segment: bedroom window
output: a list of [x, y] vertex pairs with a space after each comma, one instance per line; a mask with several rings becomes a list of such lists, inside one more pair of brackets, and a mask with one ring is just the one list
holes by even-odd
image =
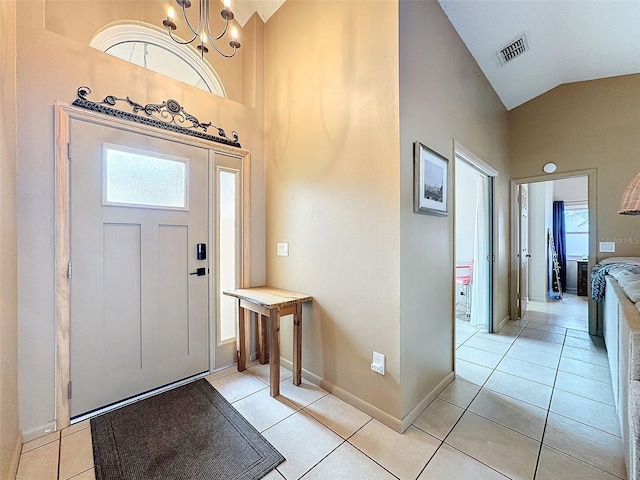
[[567, 256], [572, 256], [582, 258], [587, 258], [589, 250], [588, 244], [589, 234], [589, 211], [586, 204], [567, 205], [565, 202], [565, 209], [564, 213], [565, 219], [566, 245], [566, 252]]

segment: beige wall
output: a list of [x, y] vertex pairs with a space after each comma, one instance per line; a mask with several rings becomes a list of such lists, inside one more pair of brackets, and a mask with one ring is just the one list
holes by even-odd
[[[413, 141], [420, 141], [449, 159], [449, 191], [453, 192], [453, 139], [457, 141], [499, 172], [496, 182], [495, 222], [497, 227], [496, 248], [495, 318], [498, 323], [508, 315], [509, 243], [509, 187], [507, 114], [504, 107], [436, 1], [400, 1], [400, 158], [401, 272], [401, 352], [402, 417], [407, 415], [453, 370], [453, 234], [454, 205], [449, 204], [449, 217], [413, 214]], [[449, 202], [455, 197], [450, 193]]]
[[[264, 133], [262, 73], [255, 83], [256, 109], [215, 96], [107, 55], [78, 42], [44, 29], [44, 1], [19, 1], [17, 31], [19, 39], [17, 55], [18, 83], [18, 206], [20, 213], [18, 220], [18, 261], [20, 270], [18, 307], [20, 360], [19, 369], [20, 426], [27, 438], [40, 434], [54, 423], [55, 386], [54, 251], [54, 140], [53, 105], [55, 101], [72, 102], [80, 85], [89, 85], [93, 90], [92, 98], [99, 100], [108, 95], [128, 96], [141, 103], [155, 103], [173, 97], [188, 111], [203, 121], [210, 121], [228, 131], [237, 130], [242, 146], [252, 152], [252, 250], [251, 279], [254, 285], [264, 283]], [[262, 25], [255, 17], [249, 22], [257, 39], [254, 43], [258, 51], [252, 58], [258, 72], [263, 70]], [[70, 11], [68, 22], [81, 22], [83, 18], [75, 18]]]
[[[508, 315], [508, 187], [506, 111], [484, 77], [475, 73], [480, 70], [436, 2], [287, 2], [266, 26], [267, 224], [267, 281], [274, 285], [315, 295], [314, 306], [306, 310], [304, 368], [325, 386], [361, 407], [379, 409], [379, 418], [400, 429], [401, 423], [453, 370], [453, 211], [445, 218], [413, 214], [413, 140], [420, 140], [451, 159], [455, 138], [501, 173], [497, 180], [497, 320]], [[383, 378], [369, 371], [373, 349], [387, 355], [387, 375]], [[276, 257], [276, 242], [290, 243], [290, 257]], [[285, 323], [282, 336], [290, 335]]]
[[[45, 28], [88, 46], [95, 35], [106, 27], [125, 22], [135, 21], [144, 23], [163, 31], [162, 21], [166, 18], [166, 8], [171, 2], [176, 12], [175, 21], [177, 26], [176, 35], [184, 39], [190, 39], [193, 35], [187, 35], [188, 28], [182, 18], [182, 13], [175, 3], [164, 0], [131, 0], [126, 2], [109, 0], [45, 0]], [[211, 50], [205, 57], [218, 75], [224, 86], [228, 98], [241, 103], [250, 104], [250, 92], [243, 93], [243, 57], [246, 52], [251, 52], [253, 48], [251, 35], [247, 36], [237, 22], [232, 21], [232, 25], [238, 29], [241, 46], [232, 62]], [[223, 4], [214, 0], [211, 5], [211, 24], [213, 33], [218, 34], [224, 27], [224, 21], [219, 14]], [[188, 12], [193, 25], [197, 25], [198, 2], [192, 2], [192, 6]], [[226, 35], [218, 44], [223, 52], [228, 53], [232, 51]], [[252, 69], [246, 72], [249, 77], [256, 75]]]
[[[303, 368], [323, 380], [322, 385], [361, 407], [379, 409], [378, 418], [400, 418], [399, 220], [398, 113], [398, 4], [394, 1], [293, 1], [287, 1], [264, 27], [267, 65], [266, 94], [267, 282], [272, 285], [314, 295], [313, 306], [304, 309]], [[386, 376], [381, 376], [370, 369], [373, 349], [387, 355]], [[276, 257], [276, 242], [289, 242], [289, 257]], [[290, 323], [282, 323], [282, 344], [290, 345]]]
[[[640, 217], [618, 215], [616, 212], [625, 187], [640, 170], [639, 156], [640, 146], [640, 136], [637, 131], [640, 123], [640, 111], [637, 107], [640, 97], [640, 74], [562, 85], [532, 100], [509, 112], [511, 170], [513, 178], [540, 176], [544, 163], [553, 162], [557, 164], [557, 174], [593, 168], [597, 170], [597, 218], [596, 229], [597, 241], [616, 241], [616, 256], [640, 255]], [[597, 254], [599, 259], [613, 254]]]
[[16, 191], [16, 98], [16, 3], [12, 1], [0, 2], [0, 195], [0, 478], [6, 479], [13, 478], [17, 465], [16, 448], [20, 441], [18, 421], [18, 364], [17, 347], [18, 343], [17, 326], [17, 288]]

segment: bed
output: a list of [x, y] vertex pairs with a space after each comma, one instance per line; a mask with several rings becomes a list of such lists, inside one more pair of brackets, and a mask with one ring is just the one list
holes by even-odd
[[602, 304], [600, 311], [604, 338], [608, 355], [615, 402], [621, 428], [628, 474], [630, 479], [640, 479], [640, 303], [640, 257], [610, 257], [597, 264], [592, 273], [592, 298]]

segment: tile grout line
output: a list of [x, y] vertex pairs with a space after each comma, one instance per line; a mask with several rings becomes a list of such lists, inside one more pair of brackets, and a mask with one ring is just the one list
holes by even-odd
[[[559, 368], [560, 362], [562, 358], [562, 352], [564, 349], [564, 340], [562, 346], [560, 353], [553, 384], [546, 415], [539, 448], [535, 466], [533, 479], [535, 479], [537, 475], [539, 466], [542, 449], [544, 445], [544, 440], [546, 432], [548, 421], [549, 416], [555, 390], [555, 386], [557, 379]], [[565, 340], [566, 338], [566, 330], [565, 332]]]
[[[500, 362], [497, 363], [495, 368], [493, 368], [491, 373], [483, 383], [478, 390], [469, 403], [464, 409], [463, 413], [462, 414], [454, 424], [442, 441], [444, 444], [451, 433], [455, 428], [459, 422], [460, 420], [468, 410], [470, 406], [477, 397], [482, 390], [485, 386], [491, 376], [496, 370]], [[504, 358], [513, 344], [514, 343], [512, 343], [508, 350], [505, 353], [500, 361]], [[460, 408], [459, 406], [447, 401], [443, 399], [439, 400], [444, 401]], [[520, 333], [516, 335], [516, 339], [518, 338], [521, 332]], [[473, 385], [477, 385], [472, 382], [467, 382], [472, 384]], [[473, 337], [479, 330], [471, 336]], [[457, 375], [454, 379], [454, 380], [458, 378]], [[439, 396], [435, 398], [438, 400]], [[467, 380], [461, 379], [459, 379], [465, 381]], [[486, 367], [484, 368], [488, 368], [490, 367]], [[424, 411], [420, 413], [422, 414]], [[515, 344], [515, 339], [514, 342]], [[474, 412], [469, 412], [472, 413]]]
[[[497, 371], [497, 367], [500, 363], [506, 356], [508, 352], [511, 348], [515, 342], [520, 336], [525, 327], [528, 322], [528, 320], [517, 335], [516, 333], [516, 337], [500, 360], [492, 370], [492, 372], [483, 383], [480, 387], [478, 391], [474, 396], [466, 407], [465, 407], [463, 412], [448, 432], [444, 437], [440, 445], [436, 451], [433, 455], [429, 460], [418, 476], [419, 477], [426, 468], [431, 460], [437, 453], [440, 448], [445, 444], [466, 456], [494, 471], [508, 479], [509, 477], [489, 465], [474, 457], [460, 450], [453, 445], [446, 443], [447, 438], [448, 438], [460, 421], [464, 415], [468, 412], [477, 415], [473, 412], [470, 411], [469, 408], [473, 402], [484, 388], [488, 390], [494, 392], [485, 386], [485, 385], [493, 373]], [[484, 417], [480, 415], [478, 415], [482, 418], [488, 421], [492, 422], [501, 427], [506, 428], [522, 435], [521, 433], [514, 430]], [[459, 406], [445, 400], [441, 399], [440, 400], [460, 408]], [[470, 338], [472, 338], [477, 333], [481, 331], [478, 329]], [[477, 385], [471, 382], [467, 382], [473, 385]], [[530, 437], [523, 435], [528, 438]], [[460, 380], [467, 381], [462, 379]], [[438, 399], [438, 397], [435, 398]]]
[[[365, 452], [364, 452], [359, 448], [358, 447], [347, 440], [346, 439], [346, 443], [347, 443], [373, 462], [381, 468], [397, 479], [401, 479], [400, 478], [369, 455]], [[358, 432], [355, 432], [352, 436], [348, 437], [351, 438]], [[374, 419], [372, 417], [372, 419], [370, 421]], [[361, 427], [362, 428], [365, 426]], [[437, 448], [436, 451], [437, 453]], [[435, 451], [434, 454], [435, 456]]]
[[[608, 431], [604, 430], [603, 429], [583, 422], [584, 421], [577, 420], [568, 416], [554, 411], [550, 411], [550, 413], [555, 413], [553, 414], [564, 418], [592, 429], [597, 430], [608, 435], [622, 439], [621, 435], [617, 435]], [[583, 460], [581, 460], [585, 463], [589, 463]]]
[[[569, 457], [576, 460], [581, 463], [583, 463], [605, 474], [613, 477], [617, 479], [624, 480], [624, 478], [617, 475], [609, 472], [597, 466], [591, 464], [575, 456], [562, 451], [552, 446], [544, 444], [544, 446], [561, 454]], [[626, 480], [631, 480], [630, 478]]]
[[[549, 387], [549, 385], [544, 384], [516, 375], [502, 371], [497, 369], [500, 364], [506, 357], [511, 347], [505, 353], [500, 361], [492, 371], [492, 372], [487, 379], [483, 384], [480, 389], [477, 395], [484, 389], [496, 394], [504, 396], [526, 404], [539, 409], [544, 410], [544, 408], [526, 401], [513, 397], [504, 393], [498, 392], [486, 386], [486, 384], [491, 376], [497, 371], [498, 372], [513, 376], [518, 378]], [[529, 436], [510, 427], [501, 424], [489, 418], [484, 417], [483, 415], [477, 414], [473, 412], [470, 412], [494, 423], [502, 427], [524, 436], [538, 442], [535, 438]], [[512, 346], [514, 345], [516, 340], [519, 338], [529, 322], [528, 322], [522, 327], [521, 331], [517, 334], [514, 340], [511, 345]], [[470, 406], [473, 401], [476, 397], [472, 401], [469, 405]], [[542, 443], [541, 439], [538, 443]], [[551, 386], [552, 390], [553, 392], [553, 386]], [[468, 407], [463, 414], [467, 411]], [[526, 363], [532, 363], [531, 361]], [[536, 364], [532, 365], [540, 366]], [[556, 376], [557, 374], [557, 368], [556, 370]], [[549, 367], [543, 367], [546, 368], [551, 368]], [[555, 377], [554, 382], [555, 384]], [[548, 408], [547, 411], [548, 414]]]
[[[302, 479], [304, 477], [308, 474], [321, 463], [326, 459], [335, 451], [347, 441], [341, 437], [342, 441], [334, 448], [323, 457], [317, 462], [311, 466], [308, 470], [298, 477], [298, 479]], [[286, 458], [285, 461], [286, 463]]]
[[368, 421], [351, 434], [342, 444], [347, 443], [352, 447], [369, 459], [377, 465], [386, 471], [391, 475], [397, 479], [399, 479], [399, 477], [386, 468], [373, 458], [356, 446], [349, 441], [352, 438], [361, 430], [367, 425], [375, 419], [372, 416]]
[[502, 476], [506, 479], [511, 479], [507, 475], [499, 471], [493, 467], [481, 461], [452, 445], [443, 441], [442, 444], [446, 445], [451, 448], [470, 458], [479, 463], [483, 465]]
[[[564, 349], [566, 342], [567, 337], [574, 338], [568, 334], [568, 330], [572, 329], [568, 327], [557, 327], [560, 328], [564, 328], [565, 330], [564, 334], [559, 334], [555, 332], [546, 332], [549, 333], [553, 333], [557, 335], [561, 335], [563, 338], [562, 346], [559, 355], [558, 362], [553, 370], [555, 370], [554, 380], [551, 389], [552, 389], [546, 414], [545, 423], [542, 434], [542, 438], [539, 442], [540, 447], [538, 453], [536, 460], [536, 465], [534, 475], [534, 479], [537, 473], [539, 466], [540, 459], [543, 446], [547, 446], [549, 448], [554, 448], [549, 446], [544, 443], [544, 436], [546, 432], [546, 429], [548, 421], [549, 415], [551, 412], [551, 403], [556, 389], [560, 391], [566, 392], [567, 391], [556, 386], [558, 376], [560, 372], [566, 373], [580, 377], [589, 379], [589, 377], [584, 377], [580, 375], [575, 374], [571, 372], [566, 372], [560, 369], [560, 365], [563, 358], [567, 358], [584, 363], [588, 365], [595, 366], [600, 366], [606, 369], [606, 366], [596, 363], [588, 361], [581, 359], [577, 359], [570, 357], [563, 357]], [[615, 475], [589, 463], [572, 455], [563, 452], [556, 449], [553, 449], [572, 458], [575, 458], [576, 460], [605, 473], [609, 474], [617, 478], [620, 478]], [[602, 432], [614, 436], [618, 436], [594, 426], [586, 424], [577, 420], [575, 420], [560, 414], [556, 414], [558, 415], [586, 426]], [[534, 337], [528, 337], [527, 335], [523, 335], [525, 328], [532, 322], [528, 321], [523, 327], [522, 325], [520, 332], [516, 335], [516, 339], [512, 342], [511, 346], [513, 346], [516, 340], [521, 337], [528, 338], [536, 338]], [[488, 390], [492, 391], [486, 385], [487, 379], [482, 385], [479, 391], [466, 409], [464, 410], [463, 415], [468, 411], [471, 404], [475, 399], [482, 389], [486, 388]], [[511, 348], [511, 347], [507, 351], [502, 357], [502, 358], [498, 364], [493, 370], [490, 376], [496, 371], [498, 367], [502, 361], [507, 356], [508, 352]], [[445, 437], [445, 441], [442, 442], [445, 443], [449, 446], [455, 449], [453, 445], [446, 443], [446, 439], [450, 436], [449, 435], [453, 430], [459, 421], [459, 419], [454, 426], [450, 431]], [[586, 399], [595, 401], [604, 405], [608, 405], [606, 403], [591, 399], [588, 397], [583, 397], [579, 394], [574, 394], [576, 395]], [[590, 349], [584, 349], [580, 347], [573, 346], [573, 348], [584, 350], [592, 352], [594, 351]], [[473, 362], [468, 362], [487, 368], [489, 368], [484, 365], [477, 364]], [[606, 382], [598, 382], [607, 385], [611, 385]], [[470, 457], [477, 461], [484, 464], [485, 463], [481, 462], [473, 457]], [[513, 375], [519, 378], [525, 378], [517, 375]], [[536, 339], [543, 341], [547, 341], [549, 340]], [[470, 349], [471, 348], [476, 348], [470, 346], [468, 345]], [[539, 383], [532, 380], [531, 381], [535, 383]], [[567, 392], [573, 395], [573, 392]], [[445, 402], [447, 400], [439, 399]], [[487, 465], [486, 465], [488, 468], [493, 468]], [[467, 341], [474, 336], [472, 335]], [[462, 454], [468, 455], [461, 451]], [[453, 405], [451, 402], [446, 402]], [[483, 349], [478, 348], [479, 351]], [[533, 363], [533, 365], [539, 365], [537, 364]], [[549, 366], [544, 368], [550, 368]], [[558, 343], [556, 342], [550, 342], [553, 343]], [[491, 353], [496, 353], [494, 352], [488, 352]], [[528, 378], [524, 380], [529, 380]], [[472, 381], [468, 383], [473, 383]], [[491, 421], [491, 419], [486, 419]], [[519, 431], [515, 433], [520, 433]], [[539, 406], [535, 406], [539, 408]], [[541, 365], [540, 365], [540, 366], [545, 367]]]
[[[426, 463], [418, 473], [417, 477], [416, 475], [416, 480], [420, 479], [419, 478], [432, 460], [436, 455], [438, 452], [442, 447], [443, 444], [444, 446], [444, 441], [440, 441], [439, 438], [440, 443], [436, 449], [430, 457], [428, 458]], [[438, 437], [433, 437], [436, 438]]]
[[62, 434], [61, 430], [59, 433], [58, 450], [57, 472], [57, 474], [56, 479], [61, 480], [60, 477], [61, 458], [62, 444]]

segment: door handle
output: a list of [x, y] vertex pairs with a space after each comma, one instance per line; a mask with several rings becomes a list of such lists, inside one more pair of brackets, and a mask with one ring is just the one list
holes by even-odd
[[190, 275], [202, 276], [206, 275], [206, 268], [202, 267], [200, 268], [198, 268], [195, 272], [191, 272]]

